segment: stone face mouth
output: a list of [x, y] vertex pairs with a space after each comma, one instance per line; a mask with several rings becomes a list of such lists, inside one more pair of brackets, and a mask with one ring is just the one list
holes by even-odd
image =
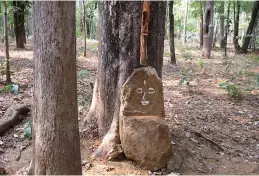
[[149, 104], [149, 101], [145, 100], [142, 100], [141, 102], [143, 106], [145, 106]]

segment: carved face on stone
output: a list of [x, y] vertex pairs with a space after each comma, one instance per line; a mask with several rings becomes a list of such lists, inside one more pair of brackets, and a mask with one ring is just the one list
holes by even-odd
[[132, 74], [126, 82], [123, 87], [122, 96], [122, 110], [124, 115], [160, 115], [164, 110], [163, 100], [162, 85], [160, 78], [157, 76], [156, 72], [151, 69], [147, 68], [140, 68]]
[[132, 104], [134, 101], [135, 108], [136, 106], [138, 107], [137, 109], [140, 107], [142, 107], [143, 110], [149, 107], [154, 105], [154, 102], [156, 102], [156, 86], [153, 84], [149, 82], [146, 81], [148, 80], [143, 80], [141, 84], [141, 81], [138, 85], [138, 87], [136, 87], [133, 93], [134, 95], [133, 94]]

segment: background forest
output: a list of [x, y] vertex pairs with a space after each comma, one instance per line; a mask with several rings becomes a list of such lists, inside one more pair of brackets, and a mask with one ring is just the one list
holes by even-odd
[[[92, 160], [91, 155], [95, 150], [102, 154], [106, 152], [103, 148], [110, 146], [101, 139], [106, 134], [112, 134], [111, 124], [117, 113], [116, 105], [116, 93], [107, 91], [106, 87], [120, 91], [121, 82], [111, 85], [118, 76], [118, 80], [124, 80], [131, 72], [120, 74], [122, 67], [115, 65], [124, 61], [118, 60], [100, 60], [110, 53], [116, 53], [114, 48], [121, 47], [123, 51], [117, 53], [120, 58], [125, 48], [134, 49], [140, 46], [132, 44], [124, 44], [130, 38], [139, 40], [139, 35], [135, 35], [139, 30], [133, 22], [126, 18], [126, 14], [131, 14], [131, 19], [140, 17], [137, 13], [133, 14], [140, 4], [120, 2], [118, 6], [108, 2], [105, 7], [100, 1], [92, 0], [80, 0], [75, 3], [76, 68], [78, 120], [81, 152], [81, 162], [83, 174], [139, 174], [143, 175], [184, 174], [259, 174], [259, 127], [259, 1], [209, 1], [179, 0], [164, 2], [151, 2], [151, 12], [157, 16], [151, 18], [153, 26], [149, 28], [150, 32], [149, 39], [147, 55], [151, 58], [147, 64], [154, 67], [163, 83], [165, 113], [165, 119], [169, 127], [174, 152], [173, 159], [166, 168], [155, 171], [150, 171], [140, 167], [132, 161], [122, 157], [119, 161], [101, 160]], [[33, 26], [39, 25], [33, 18], [41, 13], [35, 13], [34, 1], [0, 1], [0, 174], [27, 174], [30, 163], [33, 157], [32, 120], [31, 105], [35, 103], [33, 99], [37, 91], [33, 86], [33, 69], [39, 68], [32, 58], [41, 55], [33, 50], [43, 36]], [[100, 112], [95, 112], [97, 105], [102, 103], [108, 106], [100, 122]], [[108, 35], [119, 29], [123, 39]], [[125, 31], [116, 25], [115, 21], [132, 29], [131, 31]], [[104, 13], [113, 6], [118, 16]], [[100, 46], [105, 46], [111, 50], [100, 52]], [[7, 124], [1, 125], [5, 118], [11, 119]], [[96, 70], [106, 71], [107, 78]], [[99, 97], [112, 97], [101, 101]], [[129, 69], [138, 64], [130, 63]], [[46, 26], [45, 31], [48, 27], [55, 31], [53, 26]], [[101, 35], [110, 36], [101, 40]], [[95, 95], [96, 89], [100, 90], [100, 94]], [[117, 75], [109, 71], [115, 69]], [[35, 37], [35, 30], [39, 35]], [[118, 42], [113, 43], [110, 39]], [[163, 57], [159, 58], [160, 52]]]

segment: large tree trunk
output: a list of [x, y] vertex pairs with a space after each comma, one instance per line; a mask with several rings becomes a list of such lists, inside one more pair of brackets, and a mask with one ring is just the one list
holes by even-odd
[[203, 55], [205, 58], [209, 58], [211, 57], [211, 53], [213, 38], [213, 34], [214, 26], [213, 22], [214, 14], [214, 2], [212, 0], [208, 0], [206, 4], [206, 7], [204, 15], [204, 23], [203, 27], [204, 35]]
[[[99, 3], [99, 41], [98, 68], [97, 79], [94, 90], [94, 94], [92, 102], [91, 110], [85, 120], [87, 125], [95, 113], [98, 119], [98, 132], [100, 137], [105, 136], [99, 148], [94, 152], [93, 157], [107, 157], [115, 145], [120, 143], [118, 127], [120, 107], [120, 100], [121, 88], [125, 81], [130, 76], [134, 69], [140, 67], [140, 46], [141, 24], [142, 11], [143, 7], [143, 2], [139, 1], [126, 2], [116, 1], [104, 1]], [[163, 49], [165, 15], [166, 3], [164, 2], [150, 2], [150, 9], [151, 13], [149, 23], [149, 27], [148, 42], [147, 46], [152, 48], [156, 51], [151, 51], [148, 49], [148, 64], [156, 68], [157, 72], [161, 74], [163, 54]]]
[[164, 50], [164, 45], [165, 25], [166, 6], [166, 2], [160, 1], [156, 1], [158, 2], [150, 2], [150, 11], [149, 30], [148, 43], [147, 48], [148, 58], [148, 66], [151, 66], [156, 69], [157, 73], [160, 78], [162, 77], [163, 56]]
[[225, 28], [224, 24], [225, 20], [224, 13], [224, 1], [221, 1], [221, 10], [219, 16], [220, 14], [220, 48], [223, 49], [225, 44], [223, 43], [225, 43], [224, 40], [224, 28]]
[[11, 83], [10, 65], [9, 64], [9, 49], [8, 34], [8, 21], [7, 8], [6, 1], [4, 0], [4, 30], [5, 46], [5, 52], [6, 68], [6, 83]]
[[235, 17], [234, 26], [234, 31], [233, 42], [235, 53], [238, 54], [240, 49], [240, 47], [238, 41], [239, 26], [239, 22], [240, 8], [240, 1], [237, 1], [236, 8], [237, 8]]
[[204, 2], [200, 1], [200, 48], [202, 48], [203, 44], [203, 3]]
[[26, 43], [25, 27], [24, 24], [24, 17], [25, 3], [22, 1], [13, 1], [14, 13], [13, 11], [14, 19], [14, 28], [16, 39], [16, 47], [19, 48], [24, 48], [24, 43]]
[[33, 120], [33, 171], [35, 175], [82, 175], [80, 149], [80, 144], [78, 123], [77, 100], [76, 62], [75, 7], [75, 2], [49, 1], [34, 1], [34, 61], [35, 65], [34, 69], [33, 104], [34, 105], [33, 112], [34, 113]]
[[170, 54], [171, 64], [176, 64], [175, 50], [174, 41], [174, 21], [173, 6], [174, 1], [169, 1], [169, 22], [170, 38]]
[[242, 47], [242, 51], [245, 53], [247, 53], [248, 48], [251, 37], [256, 20], [257, 15], [259, 10], [259, 1], [255, 1], [254, 3], [254, 7], [252, 13], [251, 19], [248, 27], [247, 30], [244, 42]]

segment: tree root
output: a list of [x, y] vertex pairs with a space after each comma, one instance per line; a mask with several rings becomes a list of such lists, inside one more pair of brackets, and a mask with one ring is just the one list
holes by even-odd
[[0, 135], [1, 135], [11, 127], [19, 121], [21, 120], [20, 117], [20, 115], [25, 115], [29, 113], [30, 111], [30, 105], [18, 104], [14, 105], [11, 105], [7, 110], [4, 115], [0, 120]]
[[108, 132], [104, 137], [101, 144], [100, 145], [92, 155], [91, 157], [92, 159], [101, 158], [109, 160], [113, 160], [118, 158], [123, 152], [119, 144], [120, 144], [119, 132], [117, 131], [119, 130], [118, 123], [118, 118], [114, 118], [111, 126]]
[[224, 148], [214, 141], [208, 138], [202, 134], [196, 131], [193, 131], [194, 133], [195, 134], [199, 137], [201, 137], [205, 139], [207, 141], [213, 145], [215, 145], [215, 146], [219, 148], [217, 149], [221, 149], [219, 150], [224, 151]]
[[96, 117], [94, 117], [95, 115], [97, 103], [97, 80], [96, 78], [93, 90], [93, 95], [90, 109], [87, 115], [84, 119], [83, 122], [84, 126], [87, 126], [85, 127], [89, 126], [90, 123], [92, 123], [92, 121], [98, 121], [96, 120], [92, 120]]

